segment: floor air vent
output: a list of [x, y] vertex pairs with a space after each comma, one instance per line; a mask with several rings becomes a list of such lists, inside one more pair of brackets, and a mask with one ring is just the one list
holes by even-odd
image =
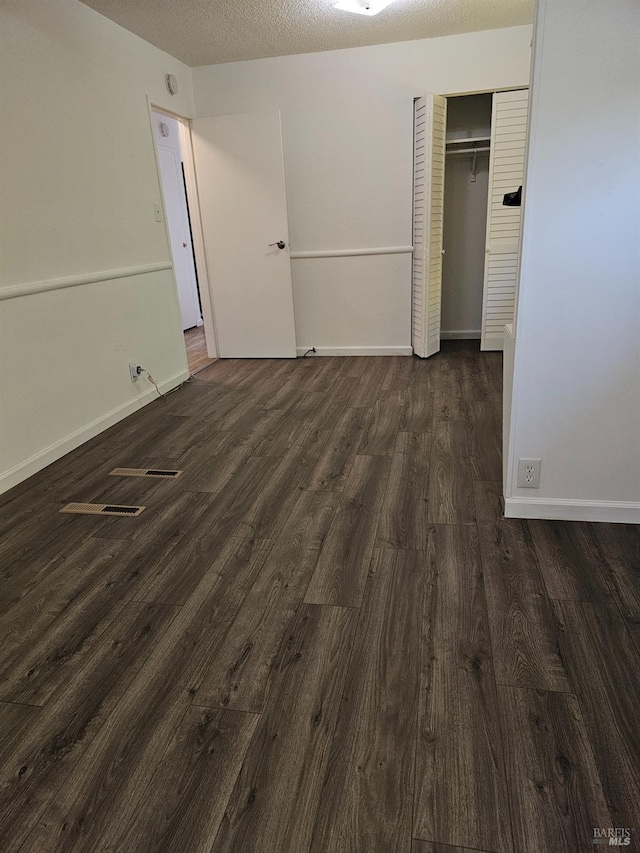
[[64, 513], [115, 516], [130, 516], [132, 517], [139, 516], [146, 507], [140, 506], [114, 505], [83, 503], [70, 503], [63, 507], [59, 512]]
[[110, 476], [133, 477], [168, 478], [178, 478], [183, 472], [180, 470], [175, 470], [131, 468], [117, 468], [108, 473]]

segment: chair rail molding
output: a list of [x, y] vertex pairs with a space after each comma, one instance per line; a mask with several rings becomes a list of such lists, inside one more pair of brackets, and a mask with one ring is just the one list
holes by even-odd
[[90, 273], [86, 273], [53, 279], [10, 285], [6, 287], [0, 287], [0, 301], [45, 292], [90, 284], [168, 270], [172, 268], [172, 264], [169, 260], [159, 262]]
[[366, 248], [344, 249], [335, 249], [312, 251], [291, 251], [290, 256], [292, 260], [303, 259], [314, 259], [381, 255], [400, 254], [406, 254], [413, 253], [413, 246], [395, 246], [391, 247], [380, 247]]

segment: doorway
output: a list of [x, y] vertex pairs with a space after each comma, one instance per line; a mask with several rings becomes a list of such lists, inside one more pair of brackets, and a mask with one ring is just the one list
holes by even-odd
[[191, 153], [189, 128], [187, 121], [152, 108], [153, 131], [163, 198], [165, 219], [172, 257], [182, 327], [185, 338], [185, 346], [190, 374], [195, 373], [212, 363], [215, 357], [215, 343], [207, 340], [205, 320], [207, 306], [201, 282], [201, 269], [197, 262], [194, 235], [197, 204], [190, 204], [187, 180], [187, 175]]

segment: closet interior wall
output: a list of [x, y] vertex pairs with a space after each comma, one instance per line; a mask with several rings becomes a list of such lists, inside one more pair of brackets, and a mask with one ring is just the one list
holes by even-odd
[[[444, 207], [444, 245], [442, 299], [441, 338], [479, 339], [481, 329], [489, 173], [489, 150], [477, 155], [474, 181], [472, 177], [472, 154], [450, 154], [446, 157]], [[492, 97], [491, 93], [447, 98], [447, 142], [463, 139], [479, 139], [478, 147], [488, 148], [491, 131]]]

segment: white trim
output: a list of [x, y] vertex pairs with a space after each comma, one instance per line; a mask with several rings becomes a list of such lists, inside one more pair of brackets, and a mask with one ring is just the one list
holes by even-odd
[[481, 338], [481, 330], [477, 329], [472, 330], [453, 330], [447, 331], [441, 330], [440, 336], [441, 340], [450, 340], [454, 339], [469, 340], [476, 340]]
[[290, 257], [292, 260], [313, 258], [316, 259], [321, 258], [344, 257], [365, 256], [399, 254], [406, 254], [413, 253], [413, 246], [396, 246], [394, 247], [360, 248], [354, 249], [343, 249], [312, 251], [290, 251]]
[[[155, 388], [150, 388], [143, 393], [84, 426], [10, 469], [0, 474], [0, 494], [8, 490], [107, 429], [150, 402], [158, 396]], [[161, 392], [165, 393], [180, 385], [189, 378], [189, 370], [184, 370], [158, 383]]]
[[[309, 353], [309, 357], [330, 356], [410, 356], [414, 353], [411, 346], [376, 346], [366, 347], [345, 346], [343, 347], [315, 347], [316, 353]], [[297, 355], [302, 356], [313, 348], [310, 346], [297, 346]]]
[[576, 521], [606, 522], [640, 524], [640, 502], [579, 500], [509, 497], [505, 499], [505, 517], [510, 518], [551, 519], [557, 520]]
[[171, 261], [164, 261], [155, 263], [141, 265], [92, 273], [88, 273], [60, 278], [14, 285], [0, 289], [0, 300], [3, 300], [31, 295], [39, 293], [135, 276], [172, 269]]
[[502, 335], [497, 335], [485, 336], [482, 346], [482, 351], [504, 351], [504, 334]]

